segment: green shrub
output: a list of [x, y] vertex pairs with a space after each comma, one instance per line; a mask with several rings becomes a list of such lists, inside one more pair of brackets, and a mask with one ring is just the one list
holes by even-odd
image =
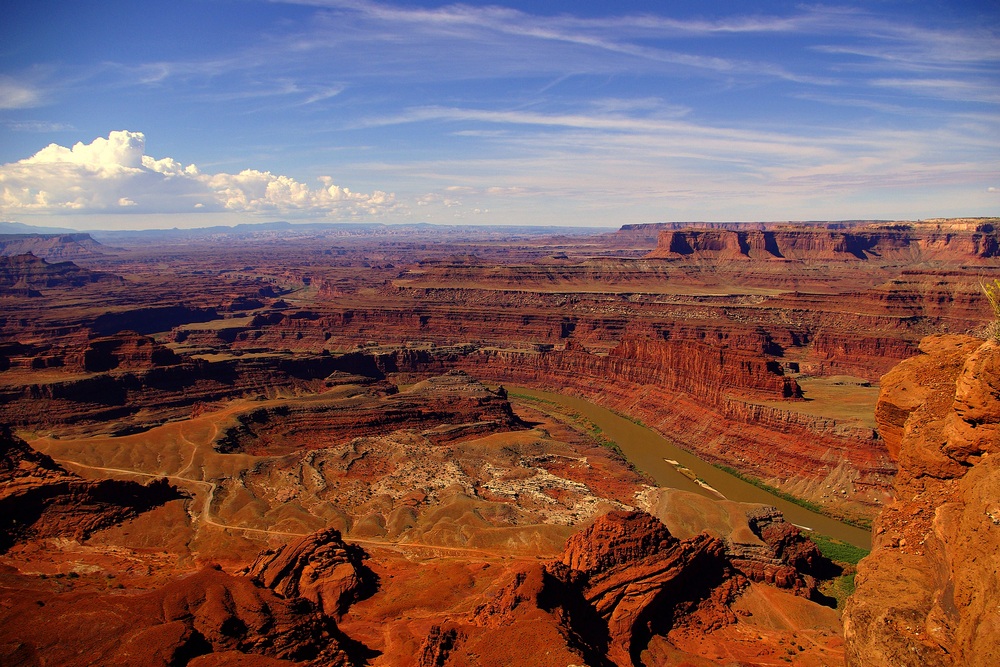
[[849, 544], [837, 539], [820, 534], [810, 533], [808, 536], [817, 546], [822, 554], [827, 558], [837, 563], [844, 564], [857, 565], [860, 560], [868, 555], [869, 551]]

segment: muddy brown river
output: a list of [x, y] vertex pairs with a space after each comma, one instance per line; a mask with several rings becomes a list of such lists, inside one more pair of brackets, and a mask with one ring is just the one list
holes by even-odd
[[[580, 414], [602, 430], [606, 437], [618, 444], [624, 454], [637, 468], [651, 477], [661, 486], [695, 492], [711, 498], [723, 497], [729, 500], [763, 504], [775, 506], [783, 512], [786, 519], [807, 530], [838, 539], [864, 549], [871, 549], [871, 532], [811, 511], [785, 500], [721, 470], [673, 444], [656, 432], [582, 398], [521, 387], [507, 387], [509, 392], [552, 402], [570, 411]], [[696, 477], [709, 486], [711, 490], [695, 482], [691, 477]]]

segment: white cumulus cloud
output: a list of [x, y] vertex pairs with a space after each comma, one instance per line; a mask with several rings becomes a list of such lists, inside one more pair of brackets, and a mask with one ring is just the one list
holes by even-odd
[[145, 136], [142, 132], [112, 131], [107, 138], [98, 138], [88, 144], [80, 142], [69, 148], [52, 143], [29, 158], [0, 166], [0, 209], [4, 214], [31, 213], [108, 212], [127, 209], [131, 212], [168, 213], [223, 211], [250, 213], [283, 213], [336, 218], [376, 217], [397, 208], [394, 196], [386, 192], [359, 193], [333, 183], [329, 177], [321, 177], [319, 187], [311, 187], [290, 177], [252, 169], [233, 174], [226, 173], [204, 174], [193, 164], [186, 165], [170, 157], [158, 159], [145, 154]]

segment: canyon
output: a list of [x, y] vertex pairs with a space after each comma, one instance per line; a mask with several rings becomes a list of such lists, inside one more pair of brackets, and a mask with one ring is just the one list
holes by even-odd
[[[998, 220], [941, 220], [909, 222], [650, 224], [601, 233], [527, 229], [263, 225], [189, 232], [26, 235], [0, 246], [0, 478], [6, 511], [0, 552], [0, 658], [4, 664], [503, 665], [590, 665], [863, 664], [987, 664], [995, 618], [977, 595], [967, 582], [996, 579], [970, 554], [992, 548], [990, 456], [997, 440], [996, 346], [981, 339], [990, 312], [980, 282], [1000, 277]], [[766, 506], [730, 500], [690, 472], [691, 490], [660, 487], [586, 416], [513, 387], [578, 397], [630, 419], [731, 475], [855, 526], [874, 526], [872, 555], [857, 567], [857, 593], [843, 606], [856, 561]], [[916, 645], [926, 662], [896, 662]]]

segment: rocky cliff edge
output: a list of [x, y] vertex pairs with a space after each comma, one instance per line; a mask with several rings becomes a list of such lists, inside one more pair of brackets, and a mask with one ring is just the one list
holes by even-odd
[[879, 429], [899, 467], [894, 502], [887, 506], [875, 523], [872, 554], [859, 564], [856, 590], [844, 613], [847, 665], [983, 666], [1000, 664], [1000, 578], [997, 555], [1000, 551], [1000, 343], [963, 336], [933, 336], [922, 340], [919, 356], [904, 361], [884, 377], [876, 413]]

